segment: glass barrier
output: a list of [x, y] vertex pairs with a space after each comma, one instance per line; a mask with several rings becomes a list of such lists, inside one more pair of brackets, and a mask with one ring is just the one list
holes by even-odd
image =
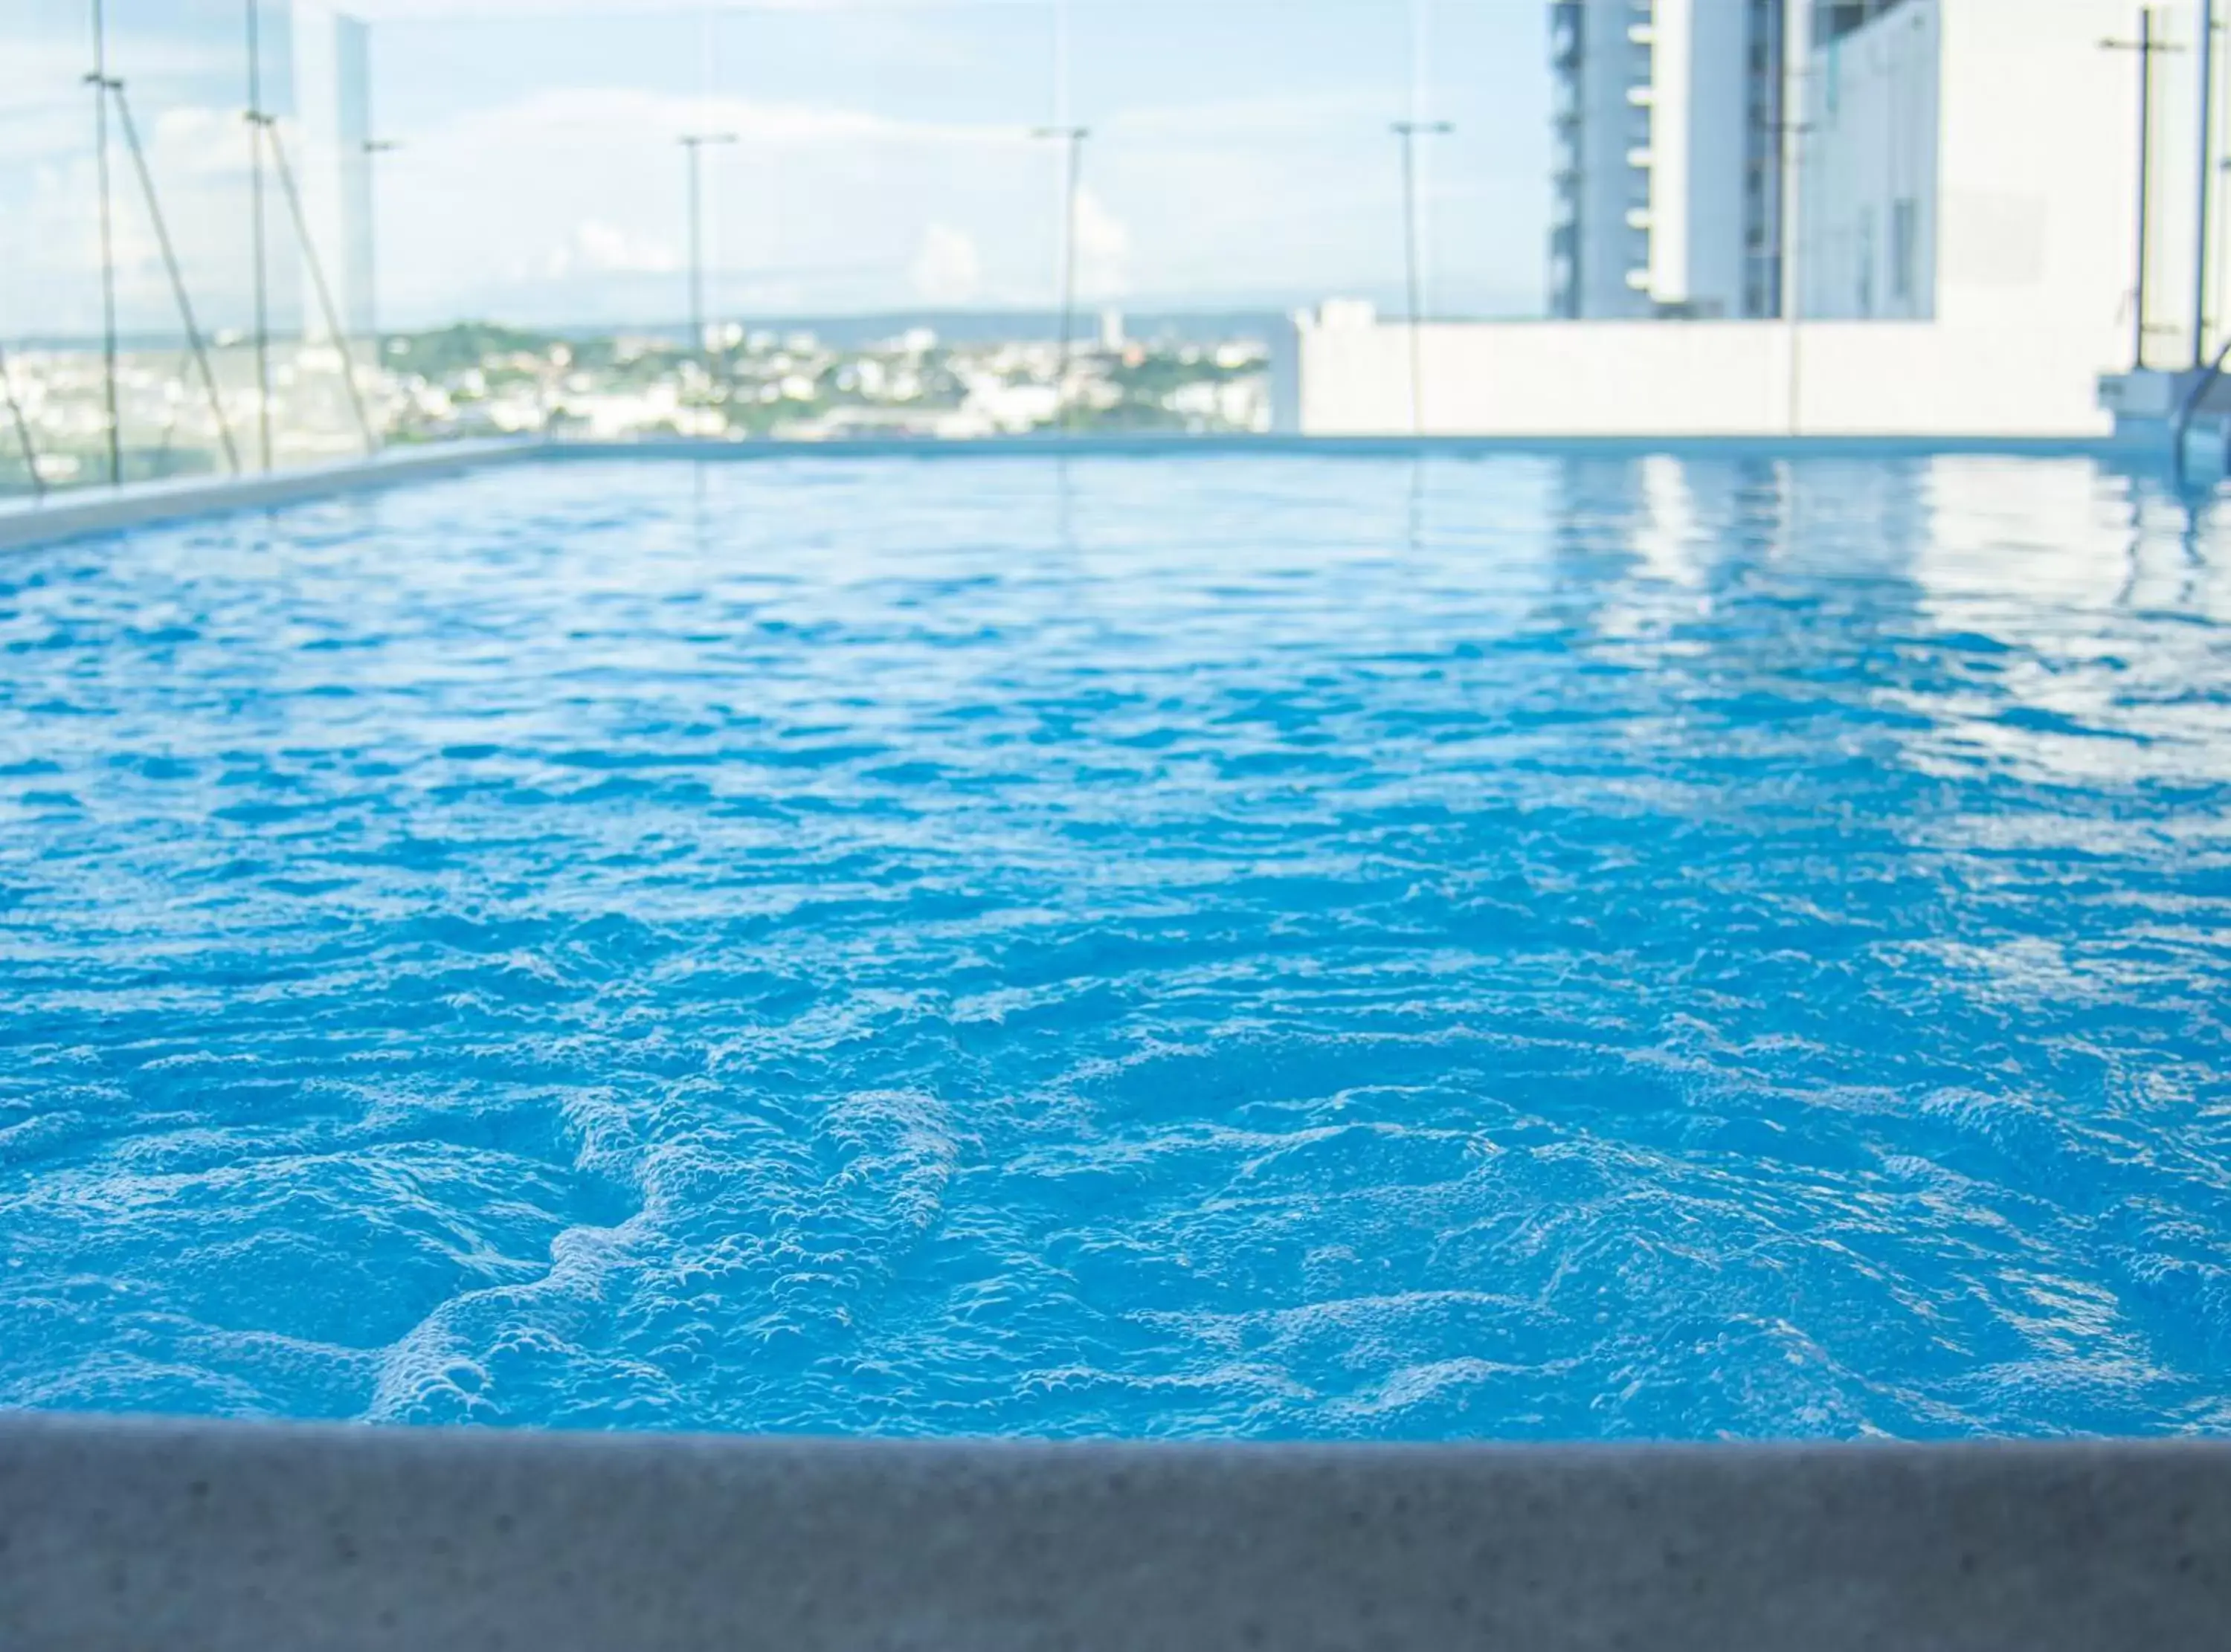
[[302, 0], [0, 0], [0, 332], [10, 400], [0, 418], [0, 488], [53, 487], [340, 460], [373, 447], [481, 437], [950, 440], [1052, 431], [1265, 431], [1277, 420], [1273, 371], [1293, 307], [1346, 294], [1389, 313], [1539, 313], [1550, 139], [1548, 9], [1529, 6], [1518, 55], [1504, 8], [1376, 0], [1038, 0], [593, 10], [367, 0], [362, 19]]

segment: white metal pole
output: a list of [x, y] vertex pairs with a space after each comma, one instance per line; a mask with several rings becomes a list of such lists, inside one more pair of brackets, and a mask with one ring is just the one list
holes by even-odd
[[2208, 358], [2208, 275], [2212, 209], [2217, 167], [2214, 130], [2215, 30], [2214, 0], [2200, 0], [2196, 48], [2199, 57], [2198, 140], [2195, 255], [2194, 284], [2193, 366], [2203, 367]]

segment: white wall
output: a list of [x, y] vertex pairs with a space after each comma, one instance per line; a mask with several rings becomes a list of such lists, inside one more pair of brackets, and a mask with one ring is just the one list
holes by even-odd
[[[1432, 434], [1529, 435], [1667, 433], [1742, 435], [1772, 429], [1787, 422], [1786, 342], [1777, 328], [1735, 323], [1579, 322], [1431, 324], [1422, 330], [1425, 429]], [[1303, 326], [1300, 338], [1302, 429], [1310, 435], [1398, 434], [1409, 430], [1407, 328], [1391, 323], [1370, 327]]]
[[[2152, 177], [2148, 295], [2150, 365], [2175, 367], [2193, 358], [2193, 312], [2197, 188], [2200, 174], [2197, 117], [2199, 67], [2197, 0], [2155, 0], [2157, 40], [2165, 40], [2172, 50], [2155, 59]], [[2136, 125], [2137, 59], [2129, 52], [2100, 52], [2110, 74], [2120, 84], [2125, 129]], [[2137, 35], [2134, 1], [2105, 6], [2102, 33], [2126, 42]], [[2121, 304], [2127, 305], [2136, 271], [2134, 236], [2126, 234], [2116, 253]], [[2124, 198], [2135, 200], [2134, 132], [2122, 144]], [[2231, 22], [2231, 5], [2217, 0], [2218, 23]], [[2223, 84], [2219, 78], [2217, 121], [2220, 132]]]
[[[2101, 50], [2100, 39], [2130, 33], [2133, 10], [2121, 0], [1954, 0], [1944, 7], [1937, 314], [1949, 328], [2018, 327], [2032, 333], [2039, 354], [2093, 374], [2127, 366], [2137, 205], [2136, 81], [2129, 55]], [[2191, 242], [2186, 236], [2180, 261], [2189, 261]], [[2189, 298], [2189, 277], [2175, 289]]]
[[[2137, 218], [2137, 75], [2132, 55], [2102, 49], [2102, 39], [2131, 37], [2135, 12], [2128, 0], [1909, 0], [1858, 32], [1810, 55], [1801, 159], [1798, 265], [1801, 314], [1809, 319], [1937, 319], [1952, 335], [1971, 328], [2027, 330], [2038, 354], [2063, 364], [2071, 383], [2129, 365]], [[2150, 285], [2157, 320], [2180, 324], [2189, 307], [2193, 177], [2190, 53], [2157, 59], [2157, 268]], [[1896, 211], [1901, 200], [1914, 203], [1916, 287], [1902, 297], [1895, 277]], [[2189, 32], [2189, 3], [2177, 0], [2162, 9], [2169, 38]], [[2189, 351], [2189, 334], [2180, 327], [2156, 342], [2164, 355]]]
[[[2025, 326], [1949, 328], [1924, 322], [1586, 322], [1433, 323], [1422, 329], [1424, 433], [1432, 435], [1504, 436], [2098, 436], [2111, 431], [2088, 371], [2045, 348]], [[1298, 429], [1310, 435], [1401, 435], [1412, 430], [1407, 328], [1399, 324], [1324, 326], [1306, 319], [1298, 332]]]

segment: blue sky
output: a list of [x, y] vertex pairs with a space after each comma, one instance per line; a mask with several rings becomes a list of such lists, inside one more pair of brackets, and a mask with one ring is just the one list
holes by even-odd
[[[372, 21], [377, 125], [405, 146], [384, 162], [378, 192], [382, 307], [396, 324], [482, 313], [531, 321], [666, 320], [683, 311], [683, 162], [675, 138], [692, 129], [735, 132], [741, 141], [708, 158], [715, 311], [751, 313], [1045, 304], [1056, 288], [1059, 155], [1029, 129], [1066, 115], [1090, 126], [1080, 274], [1087, 301], [1139, 307], [1284, 305], [1354, 292], [1395, 301], [1401, 275], [1399, 156], [1387, 123], [1416, 112], [1456, 123], [1454, 136], [1432, 141], [1426, 171], [1432, 302], [1447, 313], [1531, 313], [1541, 308], [1549, 154], [1545, 0], [810, 0], [742, 7], [505, 0], [370, 0], [347, 8]], [[73, 0], [0, 0], [0, 15], [27, 4], [53, 23]]]
[[[973, 3], [844, 3], [726, 10], [670, 6], [460, 18], [456, 7], [390, 3], [374, 37], [380, 124], [405, 139], [382, 190], [386, 288], [398, 313], [473, 300], [482, 308], [648, 308], [670, 292], [683, 252], [682, 161], [671, 139], [690, 126], [739, 132], [745, 142], [708, 157], [717, 307], [787, 311], [1043, 302], [1054, 286], [1059, 163], [1052, 147], [1022, 135], [1059, 115], [1059, 10], [1050, 0], [973, 0]], [[1545, 11], [1535, 0], [1069, 0], [1068, 116], [1089, 126], [1082, 276], [1090, 298], [1134, 306], [1290, 303], [1329, 292], [1396, 293], [1400, 270], [1399, 169], [1387, 121], [1409, 113], [1418, 83], [1429, 113], [1458, 124], [1427, 166], [1431, 260], [1439, 307], [1521, 313], [1540, 307], [1549, 146]], [[477, 243], [492, 229], [504, 248], [490, 259]]]

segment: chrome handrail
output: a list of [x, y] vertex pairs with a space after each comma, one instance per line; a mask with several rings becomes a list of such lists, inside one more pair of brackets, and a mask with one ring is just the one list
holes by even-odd
[[2231, 338], [2227, 339], [2182, 400], [2172, 420], [2170, 429], [2173, 472], [2180, 484], [2185, 481], [2185, 438], [2201, 401], [2221, 376], [2228, 358], [2231, 358]]

